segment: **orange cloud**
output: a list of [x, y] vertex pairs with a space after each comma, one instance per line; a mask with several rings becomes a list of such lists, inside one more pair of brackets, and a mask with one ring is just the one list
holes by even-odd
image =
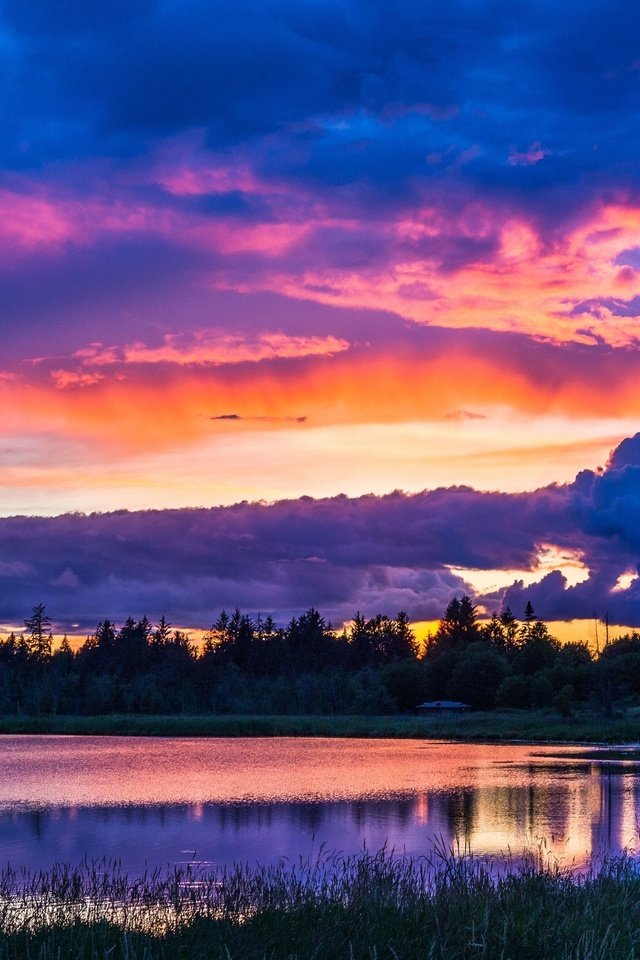
[[[392, 355], [366, 349], [260, 364], [231, 363], [220, 367], [168, 365], [159, 370], [115, 365], [112, 376], [105, 375], [110, 365], [101, 366], [93, 382], [57, 369], [57, 387], [40, 382], [0, 383], [0, 430], [21, 432], [37, 423], [45, 429], [71, 437], [79, 435], [113, 447], [132, 450], [164, 449], [227, 430], [277, 430], [294, 418], [306, 417], [304, 428], [342, 424], [374, 424], [445, 420], [451, 426], [451, 415], [461, 409], [476, 415], [512, 411], [514, 415], [563, 417], [580, 421], [587, 411], [597, 411], [600, 419], [640, 416], [640, 396], [633, 371], [597, 380], [568, 375], [562, 382], [538, 377], [536, 369], [507, 364], [504, 357], [478, 356], [462, 350], [424, 356], [403, 348]], [[210, 419], [233, 414], [238, 417], [231, 422]], [[314, 349], [315, 344], [300, 345], [293, 337], [292, 347]], [[172, 357], [170, 346], [167, 354], [151, 355], [154, 360]], [[274, 342], [267, 341], [264, 349], [276, 347]]]

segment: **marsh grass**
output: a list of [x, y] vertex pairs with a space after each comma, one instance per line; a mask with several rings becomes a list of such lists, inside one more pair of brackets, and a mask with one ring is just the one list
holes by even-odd
[[387, 851], [350, 857], [321, 853], [314, 861], [263, 868], [236, 867], [204, 874], [194, 867], [130, 880], [113, 864], [83, 864], [77, 869], [58, 867], [48, 873], [29, 874], [6, 870], [0, 877], [0, 959], [5, 960], [198, 960], [422, 960], [629, 960], [640, 956], [640, 877], [630, 856], [595, 864], [578, 874], [536, 856], [499, 866], [441, 850], [428, 859], [397, 857]]
[[0, 717], [0, 733], [171, 736], [217, 737], [264, 736], [447, 739], [472, 742], [493, 741], [569, 742], [584, 743], [640, 743], [640, 717], [631, 714], [608, 718], [592, 711], [564, 718], [550, 711], [509, 711], [505, 710], [446, 716], [324, 716], [180, 715], [170, 716], [150, 715], [50, 716], [32, 717], [15, 715]]

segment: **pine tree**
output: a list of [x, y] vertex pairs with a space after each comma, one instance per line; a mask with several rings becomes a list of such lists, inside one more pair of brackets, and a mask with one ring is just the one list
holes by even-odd
[[51, 620], [45, 613], [45, 605], [41, 603], [33, 607], [32, 616], [24, 620], [25, 627], [28, 633], [25, 639], [29, 653], [39, 658], [51, 657], [52, 644]]

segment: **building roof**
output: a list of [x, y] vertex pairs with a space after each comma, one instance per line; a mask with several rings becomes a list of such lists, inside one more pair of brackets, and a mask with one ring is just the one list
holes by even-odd
[[438, 700], [436, 701], [431, 701], [422, 703], [417, 705], [416, 709], [470, 709], [470, 705], [459, 701], [447, 700]]

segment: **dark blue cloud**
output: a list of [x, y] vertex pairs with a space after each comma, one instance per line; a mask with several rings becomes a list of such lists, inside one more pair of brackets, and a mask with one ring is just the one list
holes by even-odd
[[[469, 4], [459, 0], [438, 8], [420, 3], [357, 2], [300, 4], [285, 0], [274, 3], [189, 0], [163, 4], [149, 0], [122, 0], [106, 5], [38, 0], [28, 4], [5, 0], [2, 8], [4, 64], [0, 79], [5, 123], [2, 149], [5, 164], [22, 167], [54, 161], [145, 152], [151, 142], [195, 127], [204, 129], [211, 149], [240, 144], [267, 175], [285, 175], [336, 188], [360, 183], [408, 200], [415, 188], [415, 180], [469, 182], [547, 216], [574, 216], [576, 207], [615, 183], [636, 190], [637, 162], [640, 26], [632, 6], [620, 2], [554, 5], [547, 2]], [[533, 143], [541, 144], [544, 156], [533, 163], [509, 163], [509, 156], [526, 154]], [[540, 203], [551, 191], [554, 203]]]

